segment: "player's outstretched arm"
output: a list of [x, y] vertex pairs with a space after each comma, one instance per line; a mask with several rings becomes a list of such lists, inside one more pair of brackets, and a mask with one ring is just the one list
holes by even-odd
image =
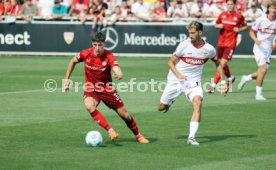
[[123, 74], [120, 67], [118, 66], [114, 66], [113, 68], [112, 66], [113, 72], [113, 77], [117, 80], [119, 80], [123, 78]]
[[79, 62], [77, 58], [75, 57], [73, 57], [69, 63], [69, 65], [68, 65], [65, 77], [64, 83], [64, 87], [63, 87], [66, 92], [69, 91], [70, 81], [69, 81], [71, 74], [72, 73], [74, 69], [76, 64]]
[[181, 74], [176, 68], [175, 65], [177, 63], [178, 59], [178, 57], [174, 55], [172, 55], [168, 62], [168, 65], [171, 70], [180, 81], [186, 80], [186, 76]]

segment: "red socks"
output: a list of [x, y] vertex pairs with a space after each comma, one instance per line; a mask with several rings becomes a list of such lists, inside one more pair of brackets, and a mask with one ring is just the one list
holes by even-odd
[[129, 119], [124, 119], [125, 122], [128, 127], [132, 132], [136, 137], [139, 133], [138, 128], [135, 121], [132, 117], [131, 115]]
[[[225, 74], [227, 78], [231, 77], [231, 75], [230, 70], [228, 65], [227, 65], [222, 69], [224, 70], [224, 74]], [[220, 80], [220, 76], [217, 70], [214, 77], [214, 83], [217, 84]]]
[[102, 127], [108, 131], [110, 128], [110, 127], [105, 118], [102, 114], [102, 113], [97, 110], [93, 111], [95, 112], [90, 113], [91, 116], [94, 120], [95, 121]]
[[[97, 110], [93, 111], [95, 112], [90, 113], [91, 116], [94, 120], [96, 122], [102, 127], [108, 131], [111, 127], [110, 126], [107, 122], [105, 118], [102, 114], [102, 113]], [[132, 132], [135, 136], [139, 134], [138, 128], [134, 119], [130, 116], [131, 117], [127, 119], [123, 119], [128, 127]]]

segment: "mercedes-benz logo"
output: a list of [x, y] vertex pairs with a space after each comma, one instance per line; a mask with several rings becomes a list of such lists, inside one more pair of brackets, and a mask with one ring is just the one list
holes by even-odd
[[103, 34], [104, 32], [106, 36], [106, 49], [108, 50], [112, 50], [117, 46], [119, 41], [119, 37], [117, 32], [114, 28], [108, 27], [107, 27], [102, 30]]

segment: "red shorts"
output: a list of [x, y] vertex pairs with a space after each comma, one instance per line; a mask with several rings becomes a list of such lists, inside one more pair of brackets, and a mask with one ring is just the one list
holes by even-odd
[[226, 47], [222, 47], [218, 46], [217, 49], [217, 58], [220, 59], [224, 58], [225, 59], [230, 61], [232, 58], [232, 56], [234, 52], [235, 48]]
[[98, 92], [92, 91], [84, 91], [84, 99], [88, 97], [91, 97], [96, 100], [99, 105], [100, 101], [103, 101], [104, 103], [104, 104], [110, 108], [115, 110], [124, 106], [124, 104], [119, 95], [118, 95], [116, 90], [115, 90], [111, 92], [109, 91]]

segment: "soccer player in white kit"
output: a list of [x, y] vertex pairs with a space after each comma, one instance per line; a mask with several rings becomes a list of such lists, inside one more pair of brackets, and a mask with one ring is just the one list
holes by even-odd
[[[252, 27], [249, 34], [255, 43], [253, 48], [253, 52], [255, 56], [256, 62], [258, 66], [258, 70], [257, 71], [246, 76], [246, 75], [242, 76], [241, 82], [239, 84], [237, 89], [242, 90], [245, 84], [249, 81], [253, 79], [257, 79], [256, 92], [256, 97], [255, 95], [256, 100], [266, 100], [266, 98], [262, 96], [262, 91], [263, 81], [267, 72], [268, 67], [269, 67], [272, 50], [276, 50], [276, 44], [274, 40], [276, 36], [276, 1], [274, 0], [269, 4], [267, 14], [260, 18], [256, 20], [256, 22]], [[257, 32], [257, 36], [256, 38], [255, 32]]]
[[[183, 93], [186, 95], [187, 99], [191, 101], [193, 106], [193, 112], [192, 117], [190, 123], [190, 130], [187, 143], [193, 145], [199, 145], [195, 138], [195, 135], [198, 129], [201, 116], [201, 108], [203, 97], [203, 90], [200, 84], [202, 74], [203, 66], [208, 60], [216, 56], [216, 51], [214, 47], [208, 43], [204, 41], [201, 37], [203, 29], [203, 25], [196, 21], [192, 21], [187, 27], [190, 38], [180, 43], [175, 51], [169, 60], [168, 64], [170, 69], [167, 78], [168, 79], [166, 87], [161, 97], [160, 103], [157, 110], [165, 112], [169, 109], [175, 98]], [[221, 77], [222, 75], [221, 88], [221, 93], [226, 94], [227, 89], [227, 85], [224, 79], [223, 69], [220, 65], [218, 68]]]

